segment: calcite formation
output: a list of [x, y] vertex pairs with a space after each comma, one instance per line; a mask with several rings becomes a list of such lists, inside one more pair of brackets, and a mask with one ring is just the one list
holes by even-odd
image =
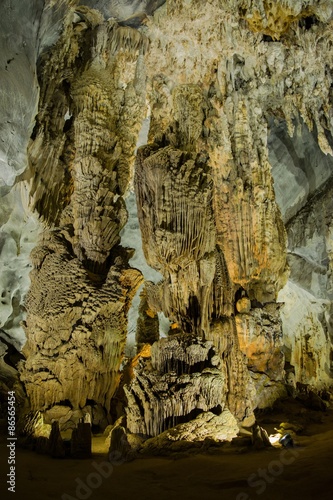
[[330, 2], [326, 0], [319, 2], [317, 6], [312, 0], [299, 0], [295, 1], [289, 0], [280, 0], [276, 1], [268, 0], [260, 0], [257, 2], [251, 0], [240, 1], [242, 14], [248, 23], [251, 29], [256, 32], [260, 32], [277, 40], [291, 28], [295, 21], [303, 21], [301, 25], [306, 26], [306, 22], [310, 25], [317, 19], [321, 19], [325, 20], [330, 16], [331, 12]]
[[44, 75], [56, 75], [50, 86], [47, 76], [41, 89], [40, 109], [29, 149], [30, 167], [26, 177], [30, 176], [32, 204], [53, 230], [44, 233], [32, 256], [35, 269], [31, 276], [31, 289], [26, 302], [28, 311], [26, 326], [28, 340], [24, 350], [27, 360], [21, 368], [21, 379], [24, 383], [33, 409], [47, 410], [55, 404], [69, 404], [74, 411], [91, 401], [107, 407], [119, 381], [119, 369], [126, 341], [127, 316], [131, 301], [141, 282], [141, 274], [127, 265], [132, 252], [121, 249], [119, 232], [128, 218], [123, 197], [129, 181], [135, 146], [145, 102], [144, 72], [142, 61], [147, 42], [143, 35], [126, 27], [120, 27], [113, 21], [103, 23], [99, 13], [83, 8], [67, 16], [63, 34], [50, 54], [46, 55], [42, 64]]
[[1, 263], [0, 272], [0, 337], [14, 345], [16, 349], [20, 350], [26, 341], [20, 322], [24, 319], [24, 306], [26, 295], [30, 286], [29, 273], [32, 267], [29, 257], [31, 251], [36, 244], [40, 233], [40, 229], [37, 216], [28, 209], [28, 191], [21, 181], [1, 199], [0, 214], [1, 225], [0, 234], [0, 259]]
[[143, 347], [147, 344], [151, 344], [159, 339], [159, 321], [158, 316], [149, 306], [147, 298], [147, 292], [144, 288], [140, 294], [139, 316], [137, 320], [136, 335], [135, 335], [137, 350], [140, 352]]
[[246, 311], [236, 315], [236, 322], [240, 345], [240, 349], [246, 354], [249, 369], [256, 372], [265, 373], [273, 380], [281, 380], [283, 377], [284, 364], [283, 343], [283, 335], [279, 311], [281, 306], [274, 303], [267, 303], [263, 308], [258, 307], [254, 308], [250, 311]]
[[308, 383], [313, 386], [330, 384], [332, 365], [332, 304], [331, 300], [332, 292], [332, 200], [331, 196], [332, 188], [330, 180], [320, 189], [307, 205], [300, 210], [287, 224], [289, 239], [288, 259], [291, 270], [288, 286], [281, 290], [279, 297], [285, 304], [282, 310], [282, 319], [286, 331], [293, 331], [293, 335], [286, 336], [285, 341], [286, 356], [295, 375], [295, 380], [303, 384]]
[[[50, 412], [63, 406], [77, 415], [89, 404], [107, 411], [119, 384], [119, 372], [126, 342], [127, 316], [132, 299], [143, 280], [141, 273], [128, 264], [133, 251], [121, 247], [121, 235], [127, 219], [125, 199], [131, 186], [135, 191], [145, 264], [155, 269], [154, 281], [146, 281], [141, 301], [137, 331], [138, 348], [150, 343], [131, 363], [117, 398], [122, 397], [128, 432], [155, 437], [177, 424], [179, 437], [193, 432], [211, 438], [213, 422], [219, 436], [232, 437], [238, 424], [251, 425], [255, 408], [263, 408], [301, 382], [319, 390], [331, 385], [332, 327], [332, 104], [333, 8], [329, 0], [233, 0], [142, 2], [143, 12], [137, 12], [137, 4], [127, 1], [110, 4], [101, 0], [82, 2], [63, 0], [56, 9], [51, 1], [40, 11], [42, 40], [33, 81], [38, 77], [40, 91], [38, 110], [28, 147], [29, 166], [18, 180], [29, 190], [30, 209], [40, 216], [42, 235], [31, 256], [34, 268], [27, 300], [25, 360], [19, 371], [34, 411]], [[172, 324], [167, 338], [158, 338], [158, 318], [163, 314]], [[137, 149], [141, 123], [149, 124], [147, 141]], [[50, 18], [55, 20], [59, 33], [50, 32]], [[14, 235], [4, 232], [8, 246]], [[8, 293], [14, 311], [14, 294]]]
[[164, 304], [163, 312], [183, 325], [184, 331], [195, 331], [199, 333], [208, 327], [202, 323], [207, 320], [211, 288], [214, 277], [214, 260], [215, 240], [211, 195], [212, 183], [205, 164], [205, 159], [198, 155], [193, 158], [180, 150], [174, 149], [170, 146], [154, 151], [150, 145], [139, 150], [135, 181], [138, 203], [138, 214], [142, 229], [143, 245], [148, 263], [166, 277], [160, 293]]
[[140, 448], [140, 453], [145, 454], [154, 454], [165, 455], [172, 454], [176, 452], [183, 452], [187, 449], [193, 448], [197, 444], [202, 445], [202, 443], [230, 441], [237, 436], [239, 432], [239, 428], [236, 420], [229, 410], [225, 409], [219, 416], [211, 412], [201, 412], [198, 416], [187, 423], [181, 423], [155, 437], [147, 439]]
[[145, 359], [141, 357], [134, 369], [134, 378], [129, 388], [125, 387], [128, 404], [126, 408], [127, 426], [130, 432], [150, 436], [155, 436], [167, 429], [174, 426], [182, 421], [191, 420], [198, 412], [215, 410], [221, 413], [225, 403], [224, 375], [220, 368], [221, 362], [215, 351], [213, 344], [209, 341], [203, 342], [196, 338], [180, 334], [154, 343], [151, 350], [151, 358]]
[[[331, 372], [331, 295], [332, 291], [331, 270], [332, 263], [331, 254], [331, 221], [332, 217], [331, 192], [331, 175], [333, 163], [330, 155], [325, 156], [317, 144], [315, 134], [310, 132], [302, 121], [296, 120], [295, 125], [298, 133], [289, 138], [284, 124], [280, 122], [274, 127], [269, 143], [270, 155], [275, 181], [275, 189], [288, 235], [288, 261], [290, 269], [290, 278], [286, 286], [279, 293], [278, 299], [284, 304], [281, 310], [284, 350], [286, 360], [287, 378], [294, 383], [310, 383], [314, 386], [323, 386], [330, 384]], [[293, 176], [297, 179], [292, 194], [290, 180]], [[281, 165], [284, 165], [284, 177], [281, 176]]]

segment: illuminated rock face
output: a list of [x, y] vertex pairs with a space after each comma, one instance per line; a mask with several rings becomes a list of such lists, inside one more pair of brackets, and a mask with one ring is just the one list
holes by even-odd
[[[30, 209], [40, 216], [41, 241], [31, 238], [33, 270], [25, 306], [27, 311], [25, 329], [27, 338], [20, 373], [33, 409], [46, 411], [62, 404], [80, 411], [92, 400], [109, 410], [110, 401], [119, 384], [119, 371], [126, 339], [127, 312], [143, 276], [127, 264], [132, 252], [120, 246], [120, 233], [128, 218], [124, 199], [130, 184], [135, 188], [143, 249], [147, 263], [162, 275], [160, 283], [147, 282], [140, 310], [137, 343], [152, 342], [151, 356], [139, 358], [124, 389], [128, 430], [154, 437], [174, 424], [185, 425], [196, 417], [204, 421], [231, 413], [230, 430], [238, 422], [252, 422], [254, 409], [269, 405], [284, 392], [285, 377], [320, 389], [331, 382], [332, 240], [331, 168], [332, 164], [332, 8], [327, 0], [267, 1], [238, 0], [202, 2], [170, 0], [163, 2], [124, 2], [86, 1], [80, 8], [74, 0], [60, 2], [58, 11], [50, 1], [42, 16], [44, 42], [38, 54], [39, 107], [28, 148], [29, 165], [19, 180], [30, 194]], [[157, 340], [157, 315], [162, 313], [172, 322], [169, 338]], [[150, 125], [147, 144], [135, 151], [141, 124], [148, 115]], [[60, 28], [57, 36], [46, 37], [53, 17]], [[8, 329], [13, 308], [3, 313]], [[5, 231], [8, 249], [13, 235]], [[21, 164], [14, 168], [20, 173], [25, 169]], [[10, 289], [11, 305], [15, 295]]]
[[38, 106], [39, 91], [36, 66], [39, 55], [57, 40], [64, 13], [69, 6], [60, 0], [57, 11], [47, 8], [43, 11], [44, 2], [28, 0], [24, 2], [14, 2], [4, 5], [0, 17], [0, 25], [2, 35], [0, 57], [1, 87], [0, 105], [1, 109], [0, 138], [0, 227], [0, 337], [20, 350], [25, 341], [25, 335], [21, 323], [25, 315], [24, 300], [30, 284], [29, 273], [31, 269], [30, 252], [36, 244], [41, 230], [38, 219], [29, 206], [29, 188], [16, 178], [27, 168], [27, 147], [33, 128]]
[[326, 21], [331, 15], [331, 6], [327, 0], [322, 1], [317, 4], [311, 0], [279, 0], [275, 1], [269, 0], [260, 0], [258, 3], [251, 0], [246, 0], [241, 2], [242, 14], [247, 21], [251, 29], [256, 32], [261, 32], [275, 39], [279, 40], [281, 36], [289, 31], [295, 22], [301, 20], [303, 26], [310, 25], [314, 22], [320, 20]]
[[26, 301], [28, 312], [26, 326], [28, 338], [23, 351], [27, 359], [21, 372], [21, 379], [24, 383], [33, 409], [46, 410], [56, 403], [69, 401], [75, 409], [84, 407], [88, 400], [107, 406], [117, 386], [119, 377], [119, 368], [126, 340], [127, 313], [132, 299], [141, 281], [140, 272], [128, 268], [126, 252], [121, 252], [115, 259], [103, 281], [99, 280], [86, 270], [75, 256], [69, 252], [65, 242], [59, 235], [45, 234], [44, 240], [33, 252], [32, 256], [35, 269], [31, 274], [31, 288]]
[[197, 412], [206, 412], [212, 410], [221, 412], [225, 404], [226, 391], [224, 373], [212, 342], [206, 342], [182, 334], [173, 336], [168, 339], [163, 339], [153, 344], [151, 352], [151, 359], [140, 358], [138, 366], [134, 367], [134, 379], [129, 389], [125, 387], [128, 403], [126, 410], [127, 418], [127, 425], [130, 432], [150, 436], [155, 436], [167, 429], [187, 419], [195, 418]]
[[[315, 136], [308, 131], [304, 124], [296, 121], [297, 133], [292, 138], [288, 138], [284, 127], [281, 123], [273, 130], [270, 140], [270, 156], [278, 199], [283, 215], [288, 236], [288, 248], [287, 257], [290, 270], [290, 275], [287, 285], [279, 292], [278, 299], [284, 304], [281, 310], [284, 350], [286, 359], [287, 377], [291, 376], [294, 381], [320, 387], [330, 383], [332, 364], [332, 308], [332, 196], [332, 173], [333, 161], [330, 155], [325, 156], [316, 143]], [[290, 180], [295, 176], [294, 189], [294, 197], [291, 197]]]

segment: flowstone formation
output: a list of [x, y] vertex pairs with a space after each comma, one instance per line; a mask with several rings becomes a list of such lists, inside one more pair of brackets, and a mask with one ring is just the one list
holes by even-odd
[[[219, 359], [211, 342], [204, 342], [197, 338], [180, 334], [159, 341], [153, 344], [150, 359], [140, 358], [139, 362], [141, 366], [135, 370], [136, 376], [129, 390], [125, 387], [128, 403], [126, 410], [127, 418], [127, 426], [130, 432], [146, 436], [156, 436], [165, 430], [181, 422], [195, 417], [197, 412], [214, 410], [220, 414], [224, 405], [223, 397], [224, 375], [219, 366]], [[142, 403], [138, 406], [137, 401]]]
[[[54, 418], [68, 428], [88, 411], [97, 425], [122, 416], [119, 433], [148, 439], [146, 449], [176, 441], [231, 440], [242, 426], [254, 425], [254, 410], [271, 406], [275, 400], [303, 383], [320, 392], [331, 385], [332, 341], [332, 104], [333, 8], [329, 0], [259, 0], [141, 2], [143, 13], [136, 10], [137, 2], [78, 1], [62, 1], [57, 10], [51, 1], [40, 15], [44, 38], [53, 15], [60, 32], [41, 44], [36, 67], [40, 91], [38, 110], [28, 146], [28, 169], [16, 168], [20, 182], [30, 194], [30, 210], [39, 216], [41, 237], [31, 254], [30, 288], [26, 300], [24, 361], [19, 372], [33, 411], [41, 411], [46, 423]], [[126, 339], [128, 309], [143, 280], [142, 274], [128, 263], [134, 251], [121, 246], [121, 232], [128, 218], [125, 201], [129, 185], [134, 186], [145, 261], [163, 278], [158, 282], [146, 281], [141, 297], [137, 329], [138, 355], [127, 362], [120, 377]], [[163, 314], [172, 323], [167, 338], [159, 338], [158, 316]], [[136, 149], [143, 120], [150, 125], [147, 143]], [[7, 326], [14, 325], [15, 293], [7, 292], [13, 308], [7, 311]], [[5, 240], [16, 239], [7, 226]]]
[[[253, 409], [269, 406], [276, 398], [285, 395], [285, 375], [291, 385], [304, 381], [304, 372], [313, 373], [312, 363], [316, 366], [316, 374], [310, 378], [312, 386], [323, 387], [330, 381], [329, 352], [320, 348], [331, 343], [328, 337], [312, 329], [313, 339], [310, 348], [305, 331], [299, 334], [303, 340], [295, 338], [288, 322], [283, 333], [277, 295], [288, 280], [287, 239], [280, 209], [275, 200], [274, 185], [268, 151], [269, 126], [274, 118], [283, 119], [291, 137], [300, 114], [311, 131], [315, 125], [319, 145], [324, 154], [330, 154], [330, 73], [317, 66], [327, 49], [331, 52], [329, 24], [331, 9], [323, 2], [315, 13], [311, 1], [290, 6], [283, 2], [261, 2], [258, 11], [253, 3], [239, 2], [239, 11], [233, 9], [235, 2], [226, 2], [224, 9], [219, 2], [211, 2], [203, 8], [194, 2], [167, 2], [147, 25], [151, 45], [148, 55], [148, 74], [153, 74], [150, 91], [151, 113], [150, 144], [141, 148], [137, 156], [135, 184], [144, 250], [148, 263], [165, 277], [160, 284], [149, 287], [148, 299], [150, 308], [163, 311], [177, 326], [181, 335], [192, 334], [204, 340], [213, 340], [219, 359], [219, 370], [224, 373], [219, 404], [226, 404], [239, 422], [250, 422]], [[165, 384], [168, 371], [149, 370], [145, 360], [135, 371], [135, 376], [130, 385], [128, 419], [148, 418], [151, 423], [161, 418], [160, 402], [167, 393], [170, 401], [174, 400], [174, 389]], [[152, 393], [145, 379], [147, 370], [161, 391]], [[307, 353], [316, 351], [318, 341], [318, 362], [311, 363]], [[311, 50], [311, 70], [305, 70], [310, 44], [315, 42]], [[164, 339], [153, 345], [154, 350], [165, 349]], [[175, 359], [181, 364], [181, 353], [172, 351]], [[168, 409], [163, 406], [162, 419], [167, 420]], [[154, 70], [158, 60], [161, 71], [157, 76]], [[182, 418], [192, 419], [187, 408]], [[199, 380], [205, 374], [197, 367]], [[180, 388], [178, 400], [184, 400]], [[136, 392], [140, 380], [140, 397]], [[281, 12], [286, 15], [281, 23]]]
[[21, 366], [21, 378], [28, 394], [32, 410], [42, 410], [46, 412], [59, 404], [76, 412], [89, 404], [93, 407], [99, 404], [108, 412], [110, 400], [119, 382], [119, 369], [126, 341], [127, 316], [131, 301], [142, 281], [141, 272], [129, 268], [128, 261], [132, 252], [121, 248], [119, 232], [128, 218], [123, 197], [129, 181], [135, 146], [145, 103], [144, 71], [142, 58], [147, 44], [145, 36], [128, 28], [119, 27], [114, 21], [105, 22], [97, 12], [82, 8], [69, 14], [65, 21], [64, 31], [57, 43], [40, 61], [41, 93], [39, 111], [29, 150], [29, 169], [25, 176], [31, 184], [30, 191], [33, 205], [50, 227], [32, 253], [34, 270], [31, 274], [31, 287], [26, 301], [28, 313], [25, 327], [28, 339], [23, 351], [27, 359]]

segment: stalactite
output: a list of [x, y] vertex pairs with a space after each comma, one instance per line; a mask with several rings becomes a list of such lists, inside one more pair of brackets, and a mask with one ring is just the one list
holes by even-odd
[[147, 51], [149, 46], [149, 39], [145, 35], [141, 33], [137, 30], [126, 26], [117, 26], [115, 30], [113, 25], [111, 31], [111, 36], [109, 36], [109, 41], [108, 41], [111, 53], [115, 53], [121, 49], [128, 51], [126, 52], [137, 54], [135, 53], [139, 52], [144, 55]]
[[[168, 315], [176, 315], [180, 320], [186, 316], [191, 295], [200, 296], [199, 302], [202, 303], [201, 296], [205, 294], [204, 287], [209, 287], [214, 276], [214, 263], [211, 256], [214, 250], [214, 233], [210, 197], [211, 183], [209, 174], [200, 154], [195, 160], [181, 151], [169, 147], [160, 149], [155, 153], [151, 145], [139, 149], [138, 154], [135, 183], [138, 200], [138, 213], [141, 224], [145, 252], [148, 263], [163, 273], [166, 277], [164, 288], [165, 293], [164, 304], [170, 304], [164, 312]], [[208, 308], [208, 292], [205, 302], [205, 308]], [[199, 331], [203, 325], [198, 325]]]

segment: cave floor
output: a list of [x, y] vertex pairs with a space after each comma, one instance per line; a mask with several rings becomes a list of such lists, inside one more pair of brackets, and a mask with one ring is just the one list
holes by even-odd
[[[333, 481], [332, 474], [333, 452], [333, 408], [325, 412], [309, 412], [308, 424], [302, 433], [296, 436], [294, 449], [267, 449], [259, 451], [242, 447], [229, 446], [211, 450], [204, 454], [172, 457], [147, 457], [130, 462], [115, 465], [112, 472], [105, 478], [97, 474], [93, 464], [104, 462], [105, 456], [100, 453], [101, 438], [94, 439], [93, 450], [93, 458], [88, 460], [76, 460], [70, 459], [58, 460], [23, 449], [16, 448], [16, 489], [15, 494], [7, 492], [5, 475], [8, 471], [6, 443], [2, 441], [0, 446], [1, 470], [1, 498], [31, 499], [38, 500], [54, 499], [71, 500], [76, 499], [127, 500], [131, 498], [138, 500], [165, 500], [170, 498], [174, 500], [247, 500], [259, 498], [263, 500], [301, 499], [324, 500], [333, 498]], [[286, 420], [286, 414], [261, 416], [261, 425], [271, 432], [278, 423]]]

